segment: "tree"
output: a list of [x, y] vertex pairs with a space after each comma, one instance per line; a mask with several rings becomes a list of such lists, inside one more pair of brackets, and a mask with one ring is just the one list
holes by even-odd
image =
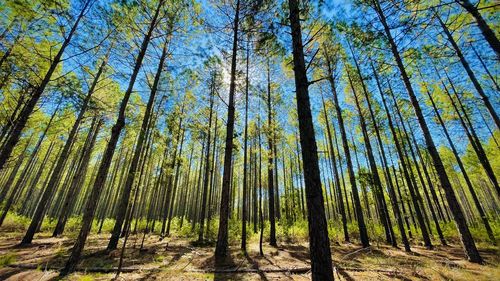
[[238, 45], [238, 33], [240, 21], [240, 0], [237, 0], [236, 4], [233, 28], [232, 26], [233, 36], [232, 51], [230, 77], [230, 84], [228, 106], [225, 147], [223, 173], [221, 196], [220, 210], [219, 227], [215, 255], [218, 258], [223, 258], [227, 256], [228, 242], [228, 230], [229, 208], [229, 195], [231, 180], [231, 176], [234, 129], [235, 110], [234, 101], [234, 97], [236, 86], [235, 82], [236, 76], [237, 53]]
[[111, 131], [111, 135], [100, 163], [98, 172], [86, 205], [84, 211], [81, 228], [72, 250], [70, 257], [61, 271], [59, 275], [64, 276], [74, 271], [79, 260], [84, 247], [85, 242], [90, 231], [100, 195], [107, 177], [111, 162], [121, 131], [125, 124], [125, 110], [131, 94], [139, 71], [153, 32], [157, 24], [161, 8], [164, 2], [163, 0], [159, 0], [153, 16], [149, 24], [148, 30], [143, 39], [127, 89], [121, 102], [117, 120]]
[[308, 88], [310, 84], [307, 77], [303, 50], [302, 35], [300, 20], [299, 5], [297, 0], [289, 0], [288, 4], [291, 29], [296, 95], [297, 109], [299, 124], [300, 141], [302, 150], [303, 164], [306, 193], [306, 200], [308, 212], [308, 220], [312, 278], [314, 280], [333, 280], [333, 272], [329, 241], [325, 213], [317, 151], [314, 129], [312, 119]]
[[383, 27], [385, 36], [397, 65], [418, 121], [424, 136], [428, 151], [433, 161], [435, 169], [439, 178], [441, 186], [444, 189], [447, 200], [460, 236], [461, 241], [469, 261], [479, 263], [483, 261], [476, 247], [475, 243], [464, 218], [464, 215], [458, 202], [437, 150], [423, 114], [419, 103], [415, 94], [409, 78], [395, 42], [391, 33], [384, 10], [381, 6], [378, 0], [372, 0], [369, 4], [375, 11]]

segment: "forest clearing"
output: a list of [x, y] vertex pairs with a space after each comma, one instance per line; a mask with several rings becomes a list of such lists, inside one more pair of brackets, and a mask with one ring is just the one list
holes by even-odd
[[500, 117], [500, 2], [493, 0], [0, 0], [0, 280], [443, 280], [500, 280]]

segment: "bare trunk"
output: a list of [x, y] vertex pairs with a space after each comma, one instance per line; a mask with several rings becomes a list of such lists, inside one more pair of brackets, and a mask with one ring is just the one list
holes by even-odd
[[233, 29], [233, 42], [232, 51], [231, 72], [228, 108], [228, 112], [226, 132], [225, 149], [223, 174], [221, 200], [220, 211], [219, 227], [215, 255], [219, 259], [227, 256], [228, 246], [228, 231], [229, 209], [229, 201], [231, 180], [232, 160], [233, 145], [235, 112], [234, 97], [236, 85], [235, 83], [236, 75], [237, 54], [238, 42], [239, 17], [240, 15], [240, 0], [237, 0], [235, 14]]
[[322, 192], [317, 150], [308, 89], [309, 85], [304, 58], [301, 27], [300, 22], [299, 4], [297, 0], [288, 0], [289, 7], [293, 53], [297, 109], [299, 125], [300, 140], [302, 152], [308, 214], [309, 241], [312, 277], [313, 280], [333, 280], [333, 270], [326, 218], [325, 216], [324, 203]]
[[463, 212], [454, 192], [443, 164], [440, 156], [434, 143], [417, 98], [414, 92], [410, 81], [396, 45], [391, 34], [390, 29], [387, 23], [384, 13], [377, 0], [375, 0], [375, 9], [384, 28], [385, 34], [398, 67], [420, 126], [426, 142], [427, 148], [432, 159], [442, 187], [445, 192], [449, 207], [453, 215], [454, 220], [458, 230], [460, 238], [469, 261], [478, 263], [482, 263], [482, 259], [476, 247], [475, 243], [465, 220]]

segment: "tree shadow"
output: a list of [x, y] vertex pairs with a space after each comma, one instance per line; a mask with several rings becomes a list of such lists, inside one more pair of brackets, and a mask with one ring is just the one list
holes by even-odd
[[0, 271], [0, 280], [5, 280], [20, 273], [24, 271], [23, 269], [17, 268], [11, 268], [5, 267], [7, 268], [2, 268]]
[[177, 251], [175, 251], [175, 253], [173, 257], [171, 259], [167, 265], [167, 266], [171, 266], [172, 265], [181, 259], [186, 253], [190, 252], [190, 249], [185, 247], [180, 246], [176, 246]]
[[[218, 257], [212, 256], [207, 263], [213, 263], [214, 267], [214, 281], [220, 281], [229, 280], [228, 271], [230, 271], [236, 268], [236, 266], [237, 266], [232, 257], [229, 250], [226, 256], [224, 257]], [[234, 273], [233, 276], [231, 277], [234, 277]]]
[[[396, 273], [384, 273], [384, 275], [390, 278], [395, 279], [396, 279], [404, 281], [412, 281], [412, 279], [406, 277], [400, 274]], [[428, 280], [428, 278], [424, 278], [423, 280]], [[421, 278], [419, 275], [418, 278]]]
[[[258, 262], [257, 262], [249, 256], [247, 252], [246, 251], [244, 255], [246, 259], [252, 266], [252, 268], [258, 270], [257, 274], [258, 273], [261, 279], [261, 280], [268, 281], [268, 279], [262, 271], [260, 270]], [[270, 260], [266, 258], [268, 257], [265, 257], [272, 265], [273, 263], [269, 261]]]
[[310, 264], [310, 260], [309, 262], [310, 256], [309, 250], [307, 247], [300, 245], [291, 245], [287, 244], [289, 245], [284, 245], [282, 246], [282, 250], [286, 252], [292, 257], [305, 263]]
[[348, 281], [354, 281], [356, 280], [352, 278], [345, 270], [339, 268], [335, 268], [337, 269], [337, 273], [341, 276]]

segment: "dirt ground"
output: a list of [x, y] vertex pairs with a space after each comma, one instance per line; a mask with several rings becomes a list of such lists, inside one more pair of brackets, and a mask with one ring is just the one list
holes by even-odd
[[[139, 250], [142, 236], [138, 235], [130, 237], [123, 266], [124, 271], [117, 280], [306, 280], [310, 280], [308, 249], [307, 243], [281, 244], [276, 248], [265, 245], [263, 258], [259, 254], [257, 242], [251, 241], [247, 255], [243, 254], [238, 245], [232, 245], [230, 249], [231, 255], [226, 261], [216, 264], [213, 256], [214, 246], [200, 247], [194, 246], [188, 240], [176, 238], [167, 238], [161, 241], [158, 236], [147, 237], [143, 251]], [[494, 248], [479, 248], [486, 264], [480, 265], [467, 262], [459, 245], [454, 245], [445, 247], [439, 246], [432, 250], [427, 250], [421, 247], [412, 247], [413, 253], [409, 253], [383, 245], [373, 245], [365, 250], [354, 244], [332, 245], [332, 256], [335, 267], [335, 280], [342, 280], [500, 280], [500, 257], [499, 250]], [[18, 233], [0, 233], [0, 276], [0, 280], [59, 280], [57, 270], [63, 266], [73, 242], [72, 237], [53, 238], [48, 234], [38, 234], [32, 245], [23, 247], [17, 246], [22, 236]], [[62, 280], [109, 280], [115, 277], [114, 269], [118, 266], [119, 251], [107, 252], [105, 250], [109, 235], [91, 235], [84, 252], [84, 258], [78, 267], [79, 271]]]

